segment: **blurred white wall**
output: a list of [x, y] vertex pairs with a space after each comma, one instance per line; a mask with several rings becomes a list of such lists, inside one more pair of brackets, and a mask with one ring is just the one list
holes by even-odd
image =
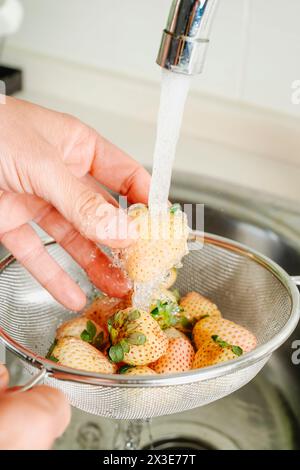
[[[162, 30], [165, 24], [171, 0], [23, 0], [25, 11], [25, 19], [19, 32], [7, 42], [14, 46], [110, 71], [150, 80], [160, 80], [159, 68], [154, 64]], [[210, 51], [204, 74], [194, 82], [194, 88], [199, 91], [227, 98], [240, 100], [256, 105], [300, 116], [300, 105], [291, 104], [292, 83], [300, 77], [300, 0], [220, 0], [220, 5], [213, 31]]]

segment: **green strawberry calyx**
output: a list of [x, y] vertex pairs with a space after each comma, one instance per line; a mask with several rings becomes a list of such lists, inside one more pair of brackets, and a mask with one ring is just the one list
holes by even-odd
[[[137, 323], [135, 323], [141, 316], [140, 310], [134, 309], [128, 313], [128, 312], [121, 311], [116, 313], [112, 318], [108, 320], [108, 330], [113, 344], [110, 348], [108, 353], [112, 362], [118, 363], [123, 361], [125, 354], [129, 353], [131, 345], [140, 346], [145, 344], [147, 337], [141, 332], [137, 331]], [[122, 327], [125, 334], [121, 340], [117, 340]]]
[[48, 353], [46, 355], [46, 359], [51, 360], [53, 362], [59, 362], [59, 361], [53, 354], [53, 352], [58, 342], [56, 338], [50, 347]]
[[96, 335], [97, 331], [95, 324], [90, 320], [88, 320], [86, 324], [86, 329], [81, 332], [80, 338], [84, 341], [90, 343], [92, 343]]
[[138, 332], [134, 332], [127, 337], [121, 340], [109, 348], [109, 356], [112, 362], [118, 363], [124, 360], [125, 353], [129, 353], [131, 344], [137, 346], [145, 344], [146, 340], [146, 336], [142, 333]]
[[134, 368], [134, 366], [126, 364], [126, 365], [121, 366], [119, 370], [118, 369], [119, 374], [124, 374], [129, 370], [133, 368]]
[[169, 212], [172, 214], [174, 214], [182, 210], [181, 207], [182, 206], [178, 203], [175, 203], [170, 207]]
[[175, 326], [178, 322], [178, 315], [183, 310], [179, 307], [177, 303], [168, 301], [164, 301], [158, 300], [155, 307], [150, 312], [153, 319], [157, 321], [162, 329], [166, 329], [170, 327]]
[[222, 348], [225, 349], [230, 349], [236, 356], [240, 357], [243, 353], [244, 352], [242, 348], [238, 346], [229, 344], [229, 343], [223, 340], [217, 335], [213, 335], [212, 337], [211, 335], [211, 339]]

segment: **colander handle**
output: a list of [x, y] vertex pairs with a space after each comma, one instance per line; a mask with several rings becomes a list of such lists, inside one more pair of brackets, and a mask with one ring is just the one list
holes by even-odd
[[300, 276], [292, 276], [291, 278], [294, 283], [298, 286], [300, 286]]
[[32, 377], [27, 383], [19, 387], [16, 387], [13, 391], [12, 393], [19, 393], [28, 391], [36, 385], [40, 384], [43, 380], [47, 372], [48, 371], [44, 368], [43, 368], [39, 370], [37, 374]]

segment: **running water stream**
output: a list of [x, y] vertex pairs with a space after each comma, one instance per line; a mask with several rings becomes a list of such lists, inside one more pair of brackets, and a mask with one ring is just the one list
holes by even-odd
[[[151, 215], [159, 215], [164, 213], [168, 209], [169, 192], [171, 183], [172, 169], [175, 157], [177, 144], [179, 137], [185, 104], [190, 85], [190, 76], [174, 73], [163, 69], [162, 77], [160, 103], [158, 115], [156, 140], [153, 161], [152, 177], [149, 198], [149, 209]], [[135, 283], [134, 288], [133, 305], [140, 308], [145, 308], [149, 307], [153, 293], [161, 282], [165, 273], [162, 273], [162, 277], [147, 283]]]
[[165, 211], [168, 205], [169, 192], [171, 183], [172, 169], [175, 157], [177, 144], [179, 137], [184, 110], [186, 100], [190, 84], [190, 76], [173, 73], [163, 69], [162, 76], [160, 103], [157, 125], [157, 130], [153, 161], [152, 176], [149, 199], [149, 205], [150, 211], [155, 213]]

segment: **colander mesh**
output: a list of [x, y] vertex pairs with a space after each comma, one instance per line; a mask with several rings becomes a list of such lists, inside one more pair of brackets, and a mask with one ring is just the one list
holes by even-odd
[[[207, 241], [199, 251], [195, 243], [191, 252], [184, 259], [176, 285], [182, 294], [195, 290], [212, 299], [219, 307], [225, 317], [245, 326], [256, 335], [259, 345], [266, 343], [282, 330], [290, 317], [292, 309], [292, 301], [288, 290], [272, 272], [252, 258], [229, 248], [222, 248]], [[228, 395], [247, 383], [258, 373], [271, 355], [271, 351], [261, 359], [238, 369], [234, 369], [224, 376], [203, 380], [203, 376], [191, 383], [147, 387], [140, 384], [130, 388], [119, 386], [81, 384], [49, 377], [44, 378], [46, 384], [60, 389], [66, 394], [73, 405], [88, 412], [106, 417], [121, 419], [139, 419], [174, 413], [201, 406]], [[63, 321], [74, 316], [58, 304], [16, 261], [3, 270], [0, 276], [0, 326], [6, 333], [23, 346], [40, 355], [44, 356], [53, 340], [56, 328]], [[94, 288], [87, 280], [85, 275], [75, 262], [56, 244], [50, 244], [48, 250], [64, 269], [72, 275], [90, 297], [94, 294]], [[32, 373], [37, 372], [35, 368], [26, 362], [27, 369]]]

